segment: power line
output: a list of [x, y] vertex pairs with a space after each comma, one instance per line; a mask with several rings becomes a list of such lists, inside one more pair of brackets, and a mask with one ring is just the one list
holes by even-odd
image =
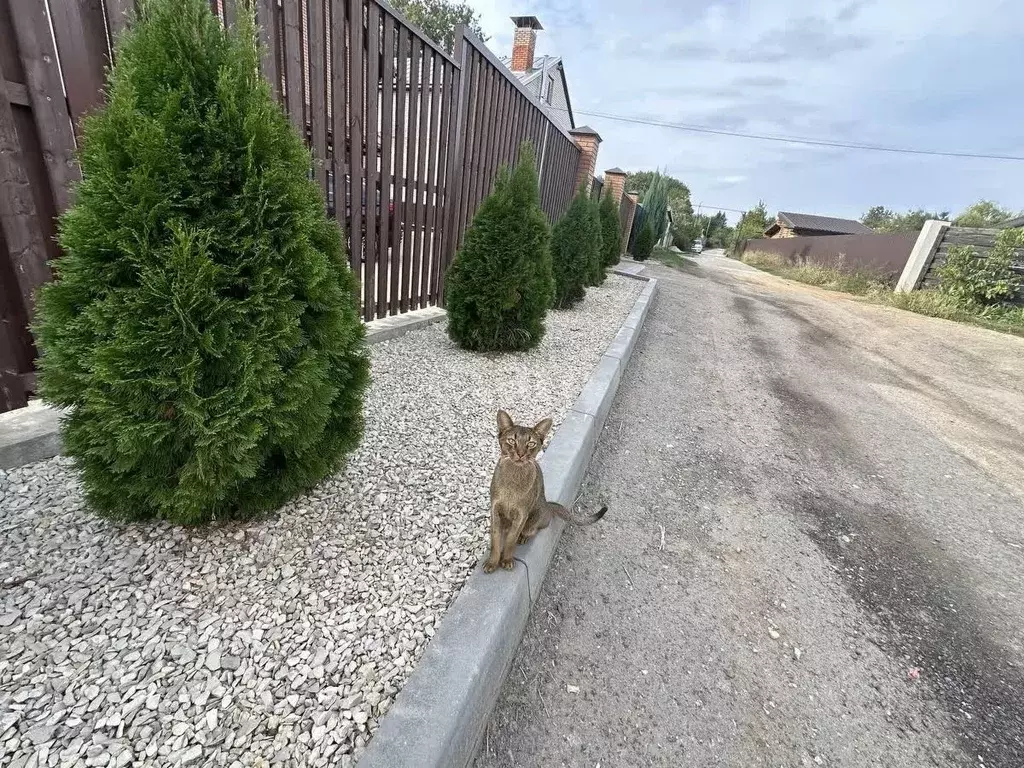
[[574, 114], [585, 115], [620, 122], [669, 128], [690, 132], [793, 144], [885, 152], [901, 154], [963, 158], [1014, 161], [1024, 162], [1024, 156], [952, 151], [927, 150], [845, 142], [802, 137], [738, 132], [664, 121], [648, 120], [592, 111], [574, 110]]
[[731, 212], [743, 214], [748, 211], [743, 210], [735, 209], [712, 205], [704, 203], [697, 203], [695, 208], [706, 208], [710, 210]]

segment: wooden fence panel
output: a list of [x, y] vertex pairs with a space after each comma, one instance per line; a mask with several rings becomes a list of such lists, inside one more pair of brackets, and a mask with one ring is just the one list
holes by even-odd
[[[571, 199], [580, 152], [570, 136], [553, 122], [540, 101], [473, 34], [464, 29], [457, 32], [454, 56], [441, 49], [383, 0], [211, 0], [210, 8], [226, 26], [234, 26], [243, 12], [254, 11], [259, 25], [261, 75], [311, 150], [313, 178], [324, 193], [326, 208], [345, 230], [351, 267], [361, 281], [362, 315], [367, 320], [444, 302], [444, 275], [483, 199], [491, 192], [497, 168], [517, 162], [522, 142], [534, 143], [543, 209], [553, 221], [565, 211]], [[119, 36], [134, 20], [136, 0], [0, 0], [0, 317], [0, 409], [18, 406], [33, 389], [35, 347], [27, 330], [36, 289], [51, 276], [47, 262], [60, 254], [55, 242], [55, 218], [68, 207], [79, 171], [74, 154], [82, 117], [103, 105], [106, 72]]]
[[102, 0], [70, 0], [65, 2], [54, 2], [50, 4], [52, 26], [59, 53], [71, 122], [75, 131], [79, 135], [82, 117], [103, 105], [104, 98], [105, 72], [111, 62], [105, 26], [105, 10]]
[[390, 256], [395, 252], [392, 236], [393, 230], [397, 229], [394, 216], [397, 212], [395, 204], [396, 168], [394, 161], [394, 149], [397, 143], [393, 141], [398, 127], [395, 115], [397, 101], [395, 88], [390, 87], [396, 76], [396, 21], [391, 15], [383, 14], [381, 20], [382, 27], [381, 70], [380, 76], [381, 88], [380, 100], [381, 124], [380, 172], [381, 204], [378, 226], [378, 245], [380, 263], [377, 273], [375, 316], [379, 318], [388, 315], [388, 290], [391, 285], [389, 272]]

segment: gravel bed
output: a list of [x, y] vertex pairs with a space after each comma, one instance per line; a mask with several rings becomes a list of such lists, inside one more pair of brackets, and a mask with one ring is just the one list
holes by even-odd
[[68, 459], [58, 458], [0, 474], [0, 765], [18, 768], [49, 766], [347, 766], [353, 764], [433, 634], [437, 623], [487, 546], [488, 484], [496, 454], [494, 412], [501, 406], [523, 420], [562, 419], [644, 285], [612, 275], [577, 310], [550, 313], [545, 342], [532, 353], [489, 358], [453, 348], [440, 324], [374, 346], [365, 440], [343, 471], [268, 519], [191, 531], [163, 524], [113, 524], [88, 513]]

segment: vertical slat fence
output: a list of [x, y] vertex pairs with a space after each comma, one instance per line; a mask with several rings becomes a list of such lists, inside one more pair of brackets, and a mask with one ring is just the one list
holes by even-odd
[[[235, 26], [243, 13], [255, 13], [261, 46], [260, 71], [294, 127], [310, 146], [311, 177], [324, 194], [326, 208], [346, 232], [349, 262], [359, 281], [362, 316], [366, 320], [444, 303], [444, 275], [483, 199], [490, 193], [499, 167], [516, 163], [523, 141], [532, 141], [537, 157], [542, 208], [553, 221], [565, 211], [572, 196], [581, 151], [525, 86], [468, 29], [457, 30], [454, 54], [441, 49], [384, 0], [210, 0], [211, 11], [227, 26]], [[70, 204], [79, 173], [75, 153], [83, 118], [103, 105], [106, 73], [115, 56], [118, 38], [135, 20], [136, 0], [0, 0], [0, 411], [22, 406], [34, 390], [34, 345], [29, 331], [36, 290], [52, 277], [48, 262], [60, 254], [55, 241], [55, 220]]]

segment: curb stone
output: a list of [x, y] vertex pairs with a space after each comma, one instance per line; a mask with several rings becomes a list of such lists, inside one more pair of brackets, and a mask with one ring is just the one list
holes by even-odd
[[[27, 407], [0, 414], [0, 471], [52, 458], [62, 452], [59, 432], [60, 410], [45, 404], [39, 400], [32, 400]], [[430, 307], [403, 314], [384, 318], [366, 323], [366, 339], [368, 344], [383, 342], [441, 321], [446, 317], [446, 311], [437, 307]]]
[[[465, 768], [474, 759], [488, 721], [527, 624], [532, 604], [536, 600], [565, 523], [559, 518], [518, 551], [516, 569], [484, 575], [479, 563], [442, 619], [433, 638], [357, 764], [357, 768]], [[648, 283], [541, 458], [548, 499], [572, 506], [640, 331], [657, 291], [657, 280], [636, 275], [627, 275]]]

